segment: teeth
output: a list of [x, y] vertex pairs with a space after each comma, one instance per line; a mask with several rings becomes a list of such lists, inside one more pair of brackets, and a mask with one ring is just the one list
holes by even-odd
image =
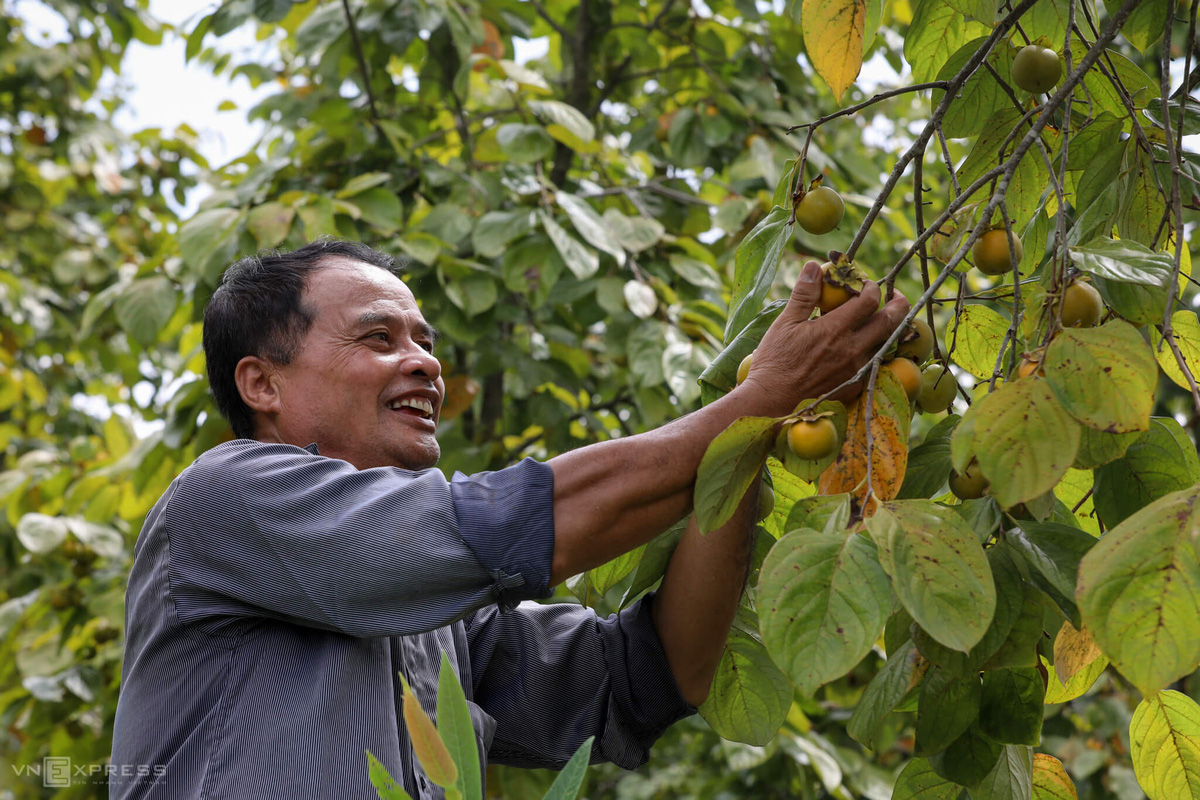
[[397, 409], [405, 407], [410, 407], [422, 412], [426, 416], [432, 416], [433, 412], [433, 408], [432, 403], [427, 400], [419, 398], [405, 398], [388, 404], [390, 409]]

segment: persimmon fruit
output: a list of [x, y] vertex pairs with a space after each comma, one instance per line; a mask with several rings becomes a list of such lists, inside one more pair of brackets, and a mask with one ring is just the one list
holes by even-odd
[[[1001, 228], [988, 231], [977, 240], [972, 249], [972, 258], [977, 268], [985, 274], [993, 276], [1005, 274], [1011, 270], [1010, 253], [1006, 230]], [[1013, 240], [1016, 262], [1019, 264], [1023, 256], [1023, 246], [1020, 240], [1014, 235]]]
[[972, 459], [962, 473], [951, 470], [949, 481], [949, 486], [952, 493], [961, 500], [977, 499], [983, 496], [989, 484], [987, 480], [983, 475], [976, 460]]
[[946, 364], [940, 363], [933, 363], [921, 372], [920, 389], [917, 398], [917, 404], [922, 411], [928, 413], [940, 413], [949, 409], [952, 405], [957, 394], [958, 383], [955, 376]]
[[1062, 73], [1062, 63], [1057, 53], [1052, 49], [1035, 45], [1027, 45], [1019, 50], [1012, 63], [1011, 74], [1013, 81], [1019, 88], [1035, 94], [1050, 91], [1058, 82]]
[[845, 210], [844, 202], [837, 192], [827, 186], [820, 186], [804, 194], [795, 209], [796, 220], [805, 231], [817, 235], [823, 235], [835, 229], [843, 219]]
[[791, 424], [787, 431], [787, 442], [792, 453], [798, 457], [810, 460], [820, 460], [835, 453], [839, 445], [837, 431], [832, 421], [826, 417], [814, 420], [799, 420]]

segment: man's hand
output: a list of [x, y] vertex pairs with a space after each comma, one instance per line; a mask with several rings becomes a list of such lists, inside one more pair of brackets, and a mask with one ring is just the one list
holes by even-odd
[[[548, 461], [554, 471], [555, 547], [551, 578], [552, 584], [606, 562], [650, 540], [690, 512], [692, 504], [692, 489], [700, 460], [711, 441], [740, 416], [787, 416], [804, 399], [814, 398], [851, 378], [898, 326], [909, 309], [908, 302], [900, 294], [879, 310], [880, 292], [877, 285], [868, 281], [860, 295], [817, 320], [809, 320], [821, 292], [820, 268], [815, 262], [807, 263], [785, 309], [768, 330], [759, 347], [747, 380], [733, 391], [697, 412], [645, 433], [569, 451]], [[857, 386], [835, 396], [843, 400], [854, 396], [859, 390]]]
[[[747, 379], [736, 391], [748, 396], [745, 401], [752, 406], [763, 408], [755, 415], [782, 416], [792, 412], [800, 401], [816, 397], [844, 383], [860, 369], [895, 330], [909, 310], [908, 300], [898, 293], [881, 309], [879, 286], [867, 280], [860, 294], [833, 311], [816, 319], [809, 319], [820, 296], [822, 283], [820, 265], [811, 260], [805, 265], [785, 309], [771, 326], [758, 347]], [[853, 386], [835, 395], [836, 399], [847, 400], [858, 394], [862, 386]]]

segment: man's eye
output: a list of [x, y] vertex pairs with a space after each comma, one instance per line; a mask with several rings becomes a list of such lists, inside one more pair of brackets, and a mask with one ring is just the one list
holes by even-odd
[[434, 350], [434, 345], [430, 342], [420, 342], [420, 346], [428, 352], [432, 354]]
[[368, 338], [378, 337], [380, 341], [384, 341], [385, 342], [390, 341], [390, 337], [388, 333], [383, 331], [379, 331], [369, 335]]

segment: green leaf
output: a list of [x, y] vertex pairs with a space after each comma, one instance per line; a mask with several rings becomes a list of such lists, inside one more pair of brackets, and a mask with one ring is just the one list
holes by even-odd
[[997, 4], [995, 0], [947, 0], [953, 7], [966, 17], [980, 22], [986, 25], [991, 25], [995, 21]]
[[247, 229], [254, 237], [260, 249], [274, 247], [286, 239], [295, 216], [295, 207], [272, 201], [255, 207], [248, 213], [246, 225]]
[[336, 198], [343, 199], [355, 196], [362, 192], [384, 184], [391, 179], [391, 174], [384, 172], [369, 172], [354, 176], [335, 194]]
[[1157, 247], [1167, 232], [1160, 224], [1166, 209], [1166, 199], [1159, 187], [1159, 179], [1154, 167], [1154, 157], [1139, 148], [1129, 150], [1129, 168], [1124, 187], [1125, 202], [1117, 219], [1117, 229], [1122, 240], [1140, 243], [1149, 247]]
[[556, 143], [540, 125], [506, 123], [499, 128], [496, 135], [496, 140], [502, 151], [512, 162], [519, 164], [529, 164], [541, 161], [553, 151]]
[[1081, 561], [1076, 597], [1084, 621], [1095, 641], [1125, 677], [1148, 696], [1195, 670], [1200, 660], [1200, 589], [1200, 510], [1195, 507], [1200, 487], [1194, 487], [1164, 496], [1111, 529]]
[[878, 547], [880, 563], [889, 575], [901, 603], [924, 630], [945, 646], [967, 653], [981, 639], [992, 621], [996, 602], [995, 587], [987, 560], [976, 536], [953, 510], [927, 500], [882, 502], [876, 514], [866, 520], [867, 528]]
[[464, 800], [482, 799], [482, 788], [478, 746], [470, 712], [462, 685], [457, 674], [451, 665], [447, 655], [443, 650], [438, 684], [437, 707], [438, 732], [443, 740], [457, 769], [457, 777], [454, 784]]
[[1001, 345], [1010, 326], [1010, 320], [1006, 319], [987, 305], [976, 304], [966, 306], [954, 322], [947, 338], [956, 343], [952, 356], [955, 363], [979, 379], [990, 379], [995, 368]]
[[983, 686], [980, 707], [980, 728], [993, 741], [1005, 744], [1038, 746], [1041, 741], [1041, 736], [1045, 690], [1041, 674], [1036, 668], [994, 670], [983, 673]]
[[1052, 598], [1075, 627], [1082, 625], [1074, 597], [1079, 562], [1097, 542], [1092, 536], [1076, 528], [1052, 522], [1022, 522], [1021, 527], [1012, 529], [1007, 533], [1005, 539], [1023, 558], [1029, 569], [1032, 583]]
[[625, 253], [622, 247], [610, 236], [605, 223], [598, 213], [585, 201], [560, 190], [556, 195], [556, 202], [567, 214], [577, 231], [589, 244], [613, 256], [620, 267], [625, 264]]
[[1033, 755], [1032, 800], [1077, 800], [1078, 796], [1073, 782], [1066, 772], [1061, 761], [1047, 754], [1039, 753]]
[[941, 645], [918, 625], [912, 625], [911, 632], [913, 641], [922, 655], [932, 663], [952, 674], [965, 676], [976, 673], [1005, 643], [1019, 619], [1024, 602], [1025, 592], [1021, 574], [1010, 557], [1006, 548], [992, 547], [985, 551], [993, 578], [996, 596], [996, 603], [994, 616], [983, 637], [967, 654]]
[[591, 142], [595, 137], [595, 130], [593, 125], [582, 112], [572, 106], [557, 100], [530, 100], [527, 105], [531, 111], [544, 121], [550, 124], [557, 124], [569, 131], [574, 137], [584, 142]]
[[965, 431], [970, 440], [962, 445], [968, 453], [973, 452], [990, 484], [988, 492], [1005, 508], [1035, 498], [1053, 489], [1074, 463], [1079, 441], [1079, 426], [1053, 395], [1046, 380], [1020, 380], [1003, 384], [972, 406], [955, 433], [955, 440]]
[[[1004, 747], [984, 736], [977, 721], [942, 751], [929, 757], [930, 764], [940, 776], [961, 785], [974, 789], [994, 771], [998, 764]], [[977, 680], [976, 676], [972, 675], [971, 680]]]
[[376, 790], [380, 800], [412, 800], [411, 796], [407, 794], [400, 783], [394, 779], [383, 765], [368, 749], [366, 753], [369, 765], [369, 780]]
[[585, 280], [595, 274], [599, 267], [599, 259], [597, 254], [572, 237], [558, 225], [556, 221], [546, 211], [539, 211], [539, 216], [545, 230], [561, 256], [568, 267], [578, 280]]
[[920, 755], [927, 756], [942, 751], [968, 730], [978, 717], [982, 686], [978, 676], [973, 674], [965, 677], [954, 676], [934, 666], [928, 673], [923, 684], [918, 705], [915, 752]]
[[846, 725], [847, 734], [870, 750], [877, 749], [875, 738], [885, 717], [892, 712], [923, 675], [923, 670], [917, 670], [919, 655], [911, 640], [889, 654], [887, 661], [866, 687]]
[[685, 517], [669, 529], [644, 545], [642, 555], [637, 565], [633, 580], [622, 601], [623, 606], [657, 583], [664, 573], [669, 560], [689, 520]]
[[1039, 37], [1044, 37], [1051, 42], [1059, 42], [1063, 41], [1070, 17], [1071, 0], [1039, 0], [1021, 19], [1021, 27], [1032, 42]]
[[[992, 73], [981, 65], [965, 83], [943, 119], [943, 129], [947, 137], [958, 138], [974, 136], [982, 132], [991, 116], [1010, 103], [1010, 99]], [[937, 76], [937, 80], [951, 80], [987, 41], [987, 36], [980, 36], [959, 48], [940, 69]], [[987, 56], [987, 61], [999, 76], [1009, 75], [1014, 52], [1012, 46], [1002, 39]], [[940, 90], [933, 90], [931, 104], [934, 109], [941, 103], [945, 93]]]
[[594, 737], [589, 736], [580, 746], [560, 772], [542, 800], [573, 800], [577, 797], [585, 776], [591, 753]]
[[477, 222], [472, 232], [472, 245], [476, 255], [485, 258], [495, 258], [504, 254], [509, 243], [527, 234], [532, 228], [532, 216], [527, 209], [511, 211], [495, 211], [484, 214]]
[[31, 553], [46, 554], [57, 548], [65, 539], [69, 531], [65, 520], [57, 517], [35, 512], [23, 514], [16, 526], [16, 535], [23, 547]]
[[699, 713], [716, 733], [724, 739], [759, 746], [765, 746], [783, 725], [792, 703], [793, 690], [786, 677], [773, 662], [758, 635], [758, 621], [749, 609], [741, 608], [727, 638], [708, 698], [699, 708]]
[[987, 33], [988, 28], [975, 20], [965, 20], [957, 9], [945, 0], [920, 0], [915, 6], [908, 33], [904, 42], [904, 57], [911, 67], [914, 82], [926, 82], [934, 80], [951, 55], [968, 42]]
[[1194, 446], [1177, 421], [1168, 417], [1152, 417], [1149, 429], [1130, 445], [1122, 457], [1096, 469], [1093, 499], [1097, 513], [1109, 528], [1115, 527], [1127, 517], [1154, 500], [1174, 491], [1182, 490], [1200, 481], [1200, 463]]
[[1031, 747], [1016, 745], [1005, 745], [1002, 750], [994, 766], [977, 788], [972, 788], [971, 800], [1029, 800], [1032, 789], [1034, 757]]
[[815, 530], [820, 530], [825, 533], [835, 533], [848, 527], [851, 514], [850, 497], [847, 493], [839, 495], [815, 495], [801, 499], [793, 506], [788, 516], [784, 527], [788, 531], [806, 527]]
[[807, 528], [787, 534], [773, 547], [764, 562], [758, 583], [758, 600], [763, 638], [774, 658], [801, 692], [810, 696], [822, 685], [845, 675], [868, 654], [882, 629], [889, 609], [888, 577], [880, 566], [872, 542], [858, 533], [821, 533]]
[[721, 352], [700, 375], [699, 380], [705, 392], [705, 404], [731, 390], [736, 384], [737, 371], [741, 361], [755, 349], [770, 326], [786, 306], [786, 302], [781, 300], [771, 303], [761, 310]]
[[892, 795], [892, 800], [956, 800], [961, 790], [960, 786], [936, 774], [926, 759], [916, 758], [908, 763], [897, 778]]
[[181, 256], [194, 273], [213, 285], [226, 266], [232, 261], [235, 254], [238, 227], [241, 220], [241, 211], [230, 208], [215, 208], [199, 212], [181, 226], [177, 239]]
[[[662, 239], [665, 233], [665, 227], [655, 219], [644, 216], [627, 216], [614, 208], [607, 208], [603, 215], [603, 221], [610, 234], [620, 246], [632, 253], [637, 253], [650, 249]], [[721, 284], [710, 288], [722, 288]]]
[[1069, 248], [1069, 255], [1074, 265], [1082, 271], [1097, 277], [1120, 283], [1128, 283], [1154, 286], [1164, 290], [1169, 289], [1173, 273], [1173, 260], [1167, 253], [1153, 250], [1136, 242], [1124, 240], [1115, 240], [1103, 236], [1091, 240], [1086, 245]]
[[723, 287], [722, 279], [711, 266], [697, 259], [675, 254], [670, 256], [670, 264], [673, 270], [682, 278], [689, 283], [698, 287], [719, 290]]
[[725, 340], [727, 344], [760, 313], [763, 301], [774, 279], [783, 249], [791, 237], [793, 227], [788, 221], [791, 214], [787, 209], [776, 206], [770, 212], [739, 245], [735, 258], [733, 293], [730, 303], [731, 312], [725, 330]]
[[147, 347], [157, 344], [160, 333], [174, 315], [178, 293], [175, 285], [164, 276], [152, 276], [136, 280], [127, 286], [117, 297], [114, 304], [114, 311], [119, 324], [133, 340]]
[[1090, 470], [1111, 462], [1123, 456], [1129, 446], [1141, 436], [1141, 432], [1137, 431], [1126, 433], [1107, 433], [1088, 426], [1080, 426], [1080, 441], [1073, 468], [1081, 470]]
[[955, 415], [950, 415], [947, 419], [952, 423], [943, 430], [945, 434], [935, 436], [932, 430], [924, 442], [910, 451], [903, 483], [897, 499], [919, 499], [935, 497], [946, 491], [948, 477], [951, 469], [950, 435], [959, 418]]
[[[1174, 4], [1164, 0], [1149, 0], [1138, 5], [1122, 26], [1121, 31], [1125, 38], [1136, 48], [1143, 53], [1162, 37], [1168, 15], [1174, 8]], [[1122, 6], [1114, 0], [1105, 0], [1105, 6], [1111, 16]]]
[[1135, 710], [1130, 726], [1131, 756], [1138, 781], [1150, 800], [1169, 800], [1200, 796], [1200, 708], [1193, 699], [1177, 691], [1168, 690], [1146, 697]]
[[1033, 667], [1038, 664], [1037, 647], [1043, 636], [1043, 622], [1046, 610], [1038, 592], [1026, 589], [1020, 611], [1005, 642], [984, 664], [982, 669], [989, 670], [1007, 667]]
[[383, 187], [375, 187], [354, 195], [353, 204], [361, 210], [362, 219], [383, 233], [392, 233], [399, 229], [403, 221], [403, 210], [400, 200], [394, 193]]
[[696, 517], [701, 533], [708, 533], [726, 524], [733, 515], [745, 494], [759, 474], [774, 443], [774, 419], [759, 417], [741, 417], [729, 425], [708, 447], [699, 466], [694, 493]]

